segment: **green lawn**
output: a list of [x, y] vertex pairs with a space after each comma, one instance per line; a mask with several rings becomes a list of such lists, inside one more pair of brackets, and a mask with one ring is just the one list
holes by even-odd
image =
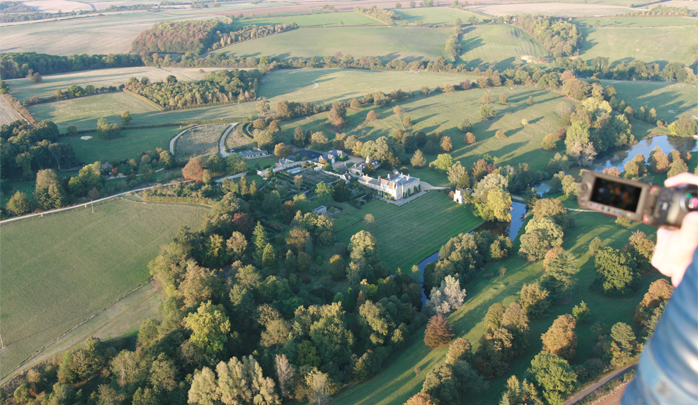
[[179, 127], [164, 127], [162, 128], [156, 128], [124, 130], [121, 137], [113, 140], [103, 140], [98, 138], [92, 134], [92, 139], [84, 140], [79, 137], [63, 138], [63, 142], [72, 145], [78, 160], [87, 163], [98, 161], [122, 161], [128, 159], [136, 158], [141, 153], [150, 150], [154, 150], [159, 147], [165, 150], [169, 150], [169, 140], [181, 130]]
[[582, 24], [587, 26], [596, 27], [598, 21], [598, 26], [603, 27], [612, 27], [616, 25], [620, 27], [653, 27], [672, 26], [695, 25], [696, 20], [692, 18], [682, 17], [659, 16], [655, 17], [613, 17], [575, 19], [575, 24]]
[[[622, 248], [633, 230], [640, 229], [651, 235], [653, 230], [647, 226], [636, 224], [628, 230], [617, 227], [613, 220], [596, 213], [572, 212], [571, 216], [576, 220], [576, 227], [567, 230], [563, 247], [580, 257], [581, 272], [576, 276], [578, 285], [569, 302], [553, 307], [549, 315], [542, 319], [531, 322], [529, 340], [531, 347], [525, 355], [514, 360], [510, 370], [505, 376], [490, 381], [490, 389], [470, 399], [473, 404], [497, 404], [511, 374], [516, 374], [520, 381], [532, 358], [542, 349], [540, 335], [546, 331], [558, 315], [571, 312], [573, 306], [584, 300], [592, 311], [590, 323], [579, 325], [576, 330], [578, 337], [577, 358], [573, 364], [579, 364], [592, 356], [591, 325], [596, 322], [603, 322], [610, 327], [617, 322], [631, 323], [635, 307], [641, 300], [650, 282], [659, 277], [658, 273], [653, 272], [644, 277], [640, 288], [632, 297], [621, 299], [605, 297], [588, 289], [595, 277], [594, 264], [587, 252], [587, 244], [597, 235], [615, 248]], [[432, 368], [444, 361], [447, 349], [430, 350], [423, 343], [424, 333], [420, 331], [408, 341], [408, 345], [384, 364], [381, 373], [364, 383], [355, 385], [341, 391], [335, 398], [336, 405], [401, 405], [410, 397], [420, 391], [425, 377]], [[506, 275], [487, 280], [481, 277], [466, 285], [467, 296], [465, 305], [449, 317], [458, 335], [469, 339], [475, 350], [479, 345], [478, 340], [485, 331], [485, 315], [490, 305], [498, 302], [507, 305], [514, 300], [523, 283], [532, 283], [543, 273], [542, 263], [530, 264], [515, 256], [500, 262], [492, 263], [486, 266], [485, 273], [489, 270], [497, 271], [502, 267], [509, 269]], [[414, 367], [421, 367], [420, 375], [414, 375]], [[576, 203], [567, 202], [568, 206], [576, 206]]]
[[235, 24], [243, 26], [252, 25], [263, 26], [267, 25], [288, 24], [294, 22], [301, 27], [310, 27], [364, 25], [381, 25], [382, 23], [365, 15], [355, 12], [344, 12], [340, 13], [309, 14], [292, 16], [255, 18], [250, 19], [236, 20]]
[[[693, 84], [664, 82], [644, 81], [622, 81], [602, 80], [604, 86], [611, 84], [618, 92], [617, 99], [624, 100], [636, 109], [645, 106], [656, 109], [658, 118], [665, 121], [671, 122], [684, 115], [689, 115], [698, 116], [698, 86]], [[638, 122], [634, 120], [633, 125]]]
[[52, 120], [57, 124], [62, 132], [70, 125], [74, 125], [80, 130], [95, 130], [98, 119], [105, 118], [110, 122], [122, 124], [120, 116], [124, 111], [129, 111], [133, 117], [132, 125], [147, 125], [147, 123], [140, 120], [139, 115], [145, 113], [159, 112], [150, 104], [134, 96], [122, 92], [120, 93], [111, 93], [35, 105], [28, 108], [37, 121]]
[[[381, 257], [394, 271], [398, 268], [409, 269], [440, 248], [448, 239], [461, 233], [468, 232], [481, 224], [482, 220], [473, 216], [470, 211], [455, 203], [446, 195], [438, 191], [430, 191], [425, 195], [400, 207], [378, 200], [371, 201], [358, 209], [348, 206], [334, 218], [338, 241], [348, 244], [351, 236], [364, 229], [369, 230], [377, 239]], [[369, 213], [375, 217], [375, 226], [367, 225], [363, 219]]]
[[498, 69], [505, 69], [514, 64], [521, 63], [518, 57], [528, 55], [537, 59], [548, 55], [547, 51], [543, 45], [520, 28], [509, 25], [483, 25], [472, 27], [466, 27], [460, 43], [463, 51], [460, 56], [461, 61], [469, 66], [474, 66], [495, 64]]
[[625, 61], [640, 60], [647, 62], [658, 62], [663, 65], [674, 61], [689, 64], [693, 63], [695, 58], [693, 49], [698, 45], [698, 26], [678, 26], [676, 27], [633, 28], [586, 28], [582, 29], [585, 39], [584, 45], [580, 51], [580, 57], [586, 60], [593, 59], [600, 56], [609, 58], [612, 65]]
[[314, 29], [302, 29], [232, 45], [213, 52], [234, 55], [238, 57], [259, 56], [263, 55], [280, 58], [292, 58], [317, 56], [321, 57], [334, 55], [338, 50], [344, 54], [351, 54], [355, 59], [364, 56], [376, 56], [388, 59], [399, 58], [409, 60], [420, 59], [424, 57], [433, 60], [440, 56], [445, 56], [444, 51], [446, 40], [451, 34], [452, 29], [405, 28], [387, 27], [367, 27], [363, 28], [336, 28]]
[[126, 84], [131, 77], [141, 78], [148, 77], [151, 82], [163, 81], [169, 75], [174, 75], [179, 80], [183, 81], [200, 80], [209, 72], [220, 70], [220, 68], [204, 68], [205, 73], [200, 73], [200, 68], [178, 68], [170, 67], [166, 68], [148, 67], [131, 67], [127, 68], [101, 69], [43, 76], [41, 83], [33, 83], [26, 79], [14, 79], [6, 81], [10, 88], [10, 93], [21, 102], [35, 96], [45, 98], [53, 96], [56, 90], [64, 91], [71, 85], [76, 84], [84, 88], [87, 85], [92, 85], [98, 88], [105, 86], [118, 86], [122, 84]]
[[196, 228], [209, 209], [198, 206], [143, 204], [126, 200], [117, 199], [95, 205], [93, 214], [91, 208], [77, 208], [69, 211], [3, 224], [0, 236], [3, 266], [0, 287], [3, 303], [0, 314], [3, 340], [6, 345], [0, 377], [4, 376], [34, 352], [111, 304], [149, 278], [147, 264], [157, 253], [160, 246], [170, 241], [174, 234], [184, 225]]
[[[469, 24], [469, 20], [472, 16], [480, 20], [483, 18], [475, 14], [452, 8], [441, 7], [437, 8], [411, 8], [393, 9], [393, 11], [401, 15], [402, 19], [395, 21], [398, 26], [406, 22], [409, 24], [414, 24], [419, 20], [425, 25], [453, 25], [456, 19], [460, 19], [463, 24]], [[404, 6], [409, 5], [406, 2]]]

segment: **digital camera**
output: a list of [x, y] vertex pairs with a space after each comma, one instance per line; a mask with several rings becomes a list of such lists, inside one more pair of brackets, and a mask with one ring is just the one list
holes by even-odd
[[641, 182], [628, 180], [594, 172], [585, 172], [579, 185], [579, 193], [578, 202], [581, 207], [620, 217], [624, 217], [634, 221], [641, 221], [648, 225], [657, 226], [680, 227], [685, 215], [692, 211], [698, 211], [698, 186], [692, 185], [685, 185], [677, 187], [660, 187]]

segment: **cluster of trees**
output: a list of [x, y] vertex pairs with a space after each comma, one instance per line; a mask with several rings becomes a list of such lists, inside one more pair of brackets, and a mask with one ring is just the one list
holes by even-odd
[[564, 71], [573, 70], [579, 77], [594, 77], [598, 79], [631, 80], [666, 80], [691, 83], [696, 83], [698, 80], [692, 68], [679, 62], [670, 62], [662, 68], [660, 64], [656, 63], [649, 63], [639, 60], [634, 60], [630, 62], [623, 61], [611, 68], [609, 58], [605, 57], [598, 57], [592, 60], [584, 60], [580, 58], [572, 59], [567, 57], [555, 59], [555, 65]]
[[[649, 171], [659, 174], [667, 173], [667, 177], [672, 177], [681, 173], [688, 172], [688, 163], [691, 159], [691, 153], [687, 151], [682, 153], [675, 149], [671, 151], [668, 156], [662, 151], [660, 147], [655, 147], [650, 153], [647, 160], [643, 154], [638, 154], [624, 165], [623, 177], [636, 180], [644, 178], [648, 173], [648, 162], [649, 164]], [[611, 175], [620, 176], [620, 172], [616, 169], [606, 171]]]
[[551, 249], [562, 245], [564, 233], [564, 229], [569, 226], [570, 221], [568, 217], [567, 212], [560, 201], [556, 199], [539, 199], [535, 204], [533, 208], [534, 216], [532, 220], [527, 223], [525, 230], [525, 234], [521, 236], [521, 244], [519, 250], [519, 255], [531, 262], [542, 260]]
[[372, 6], [371, 8], [363, 8], [359, 6], [355, 6], [354, 9], [355, 12], [361, 13], [383, 22], [389, 25], [393, 25], [396, 20], [401, 20], [402, 16], [399, 14], [389, 10], [380, 9], [376, 6]]
[[520, 15], [514, 24], [527, 32], [542, 43], [551, 54], [556, 58], [564, 56], [574, 56], [583, 42], [583, 36], [575, 24], [569, 21], [541, 15]]
[[[164, 22], [155, 25], [150, 29], [140, 33], [132, 43], [132, 52], [139, 53], [192, 53], [197, 55], [210, 50], [214, 50], [229, 45], [286, 31], [297, 27], [296, 23], [264, 26], [251, 25], [247, 26], [239, 26], [231, 24], [227, 24], [220, 20], [186, 20], [188, 21]], [[158, 63], [159, 55], [151, 56], [153, 63]]]
[[456, 28], [455, 28], [453, 33], [447, 40], [445, 48], [446, 53], [450, 56], [454, 63], [456, 62], [457, 58], [461, 51], [460, 42], [460, 38], [462, 33], [462, 29], [459, 24], [456, 24]]
[[23, 106], [28, 106], [43, 103], [47, 103], [65, 99], [69, 99], [74, 98], [92, 95], [110, 92], [114, 92], [122, 90], [125, 86], [124, 84], [117, 86], [110, 86], [96, 87], [92, 85], [86, 85], [84, 88], [79, 85], [72, 85], [64, 90], [58, 89], [55, 91], [53, 96], [42, 98], [34, 96], [22, 102]]
[[181, 82], [177, 80], [175, 76], [171, 75], [161, 82], [151, 83], [145, 77], [140, 80], [132, 77], [124, 89], [147, 98], [169, 110], [211, 104], [251, 100], [255, 98], [260, 75], [260, 71], [254, 70], [249, 71], [233, 69], [234, 70], [222, 70], [209, 74], [202, 80]]
[[597, 277], [594, 283], [596, 287], [601, 289], [604, 294], [612, 296], [625, 296], [633, 293], [639, 285], [642, 274], [646, 273], [652, 269], [650, 263], [655, 244], [642, 231], [636, 231], [629, 240], [630, 243], [621, 250], [601, 245], [598, 240], [590, 248], [590, 252], [594, 249], [594, 261], [597, 273]]
[[38, 72], [43, 75], [74, 71], [122, 67], [144, 66], [140, 55], [134, 54], [87, 55], [83, 54], [68, 56], [61, 56], [44, 54], [40, 54], [33, 52], [21, 52], [19, 53], [4, 53], [0, 54], [0, 78], [5, 79], [21, 78], [29, 74], [29, 71]]
[[675, 7], [662, 5], [658, 5], [645, 11], [635, 11], [628, 14], [624, 14], [624, 16], [628, 15], [633, 16], [657, 16], [661, 15], [668, 16], [676, 16], [695, 17], [697, 13], [693, 10], [689, 10], [688, 7]]

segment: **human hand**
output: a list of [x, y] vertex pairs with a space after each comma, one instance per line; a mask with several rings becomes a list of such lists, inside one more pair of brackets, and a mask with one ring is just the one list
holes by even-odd
[[[680, 229], [659, 228], [657, 232], [657, 242], [652, 259], [652, 265], [660, 271], [664, 275], [672, 279], [672, 283], [676, 288], [680, 284], [686, 270], [693, 260], [694, 254], [698, 245], [698, 212], [692, 212], [685, 216]], [[673, 187], [685, 184], [691, 184], [698, 185], [698, 176], [687, 173], [683, 173], [665, 180], [665, 187]]]

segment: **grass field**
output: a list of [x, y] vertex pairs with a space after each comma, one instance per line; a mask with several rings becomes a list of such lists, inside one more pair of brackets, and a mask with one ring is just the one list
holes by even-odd
[[388, 59], [401, 58], [409, 61], [425, 57], [433, 60], [440, 56], [444, 56], [445, 43], [451, 33], [450, 29], [404, 28], [388, 27], [366, 27], [364, 28], [327, 28], [320, 31], [313, 29], [303, 29], [270, 36], [225, 47], [214, 52], [248, 57], [265, 55], [280, 58], [290, 58], [334, 55], [338, 50], [345, 54], [351, 54], [355, 59], [364, 56], [376, 56]]
[[105, 118], [110, 122], [122, 124], [120, 116], [122, 112], [129, 111], [133, 117], [132, 125], [147, 125], [138, 119], [139, 114], [157, 111], [152, 105], [134, 96], [122, 92], [120, 93], [109, 93], [31, 106], [27, 107], [37, 121], [48, 119], [54, 121], [63, 133], [68, 125], [74, 125], [80, 130], [95, 130], [98, 119]]
[[23, 118], [12, 106], [4, 97], [0, 97], [0, 125], [5, 124], [9, 124], [17, 120], [23, 120]]
[[[658, 118], [666, 122], [671, 122], [684, 115], [688, 115], [698, 117], [698, 86], [693, 84], [640, 81], [618, 81], [602, 80], [604, 86], [611, 84], [617, 91], [619, 100], [624, 100], [635, 108], [639, 108], [644, 105], [656, 109]], [[638, 121], [633, 121], [634, 126]]]
[[576, 19], [574, 23], [596, 27], [597, 21], [598, 21], [600, 27], [613, 27], [614, 23], [621, 27], [653, 27], [672, 26], [695, 25], [697, 21], [696, 19], [684, 17], [672, 17], [658, 16], [656, 17], [615, 17], [593, 18]]
[[[571, 212], [577, 226], [567, 230], [563, 247], [580, 257], [581, 272], [575, 277], [578, 285], [571, 298], [570, 302], [552, 307], [550, 314], [543, 319], [531, 321], [529, 339], [531, 347], [525, 355], [514, 360], [510, 371], [503, 377], [491, 380], [489, 389], [479, 395], [470, 397], [471, 404], [498, 404], [510, 374], [515, 374], [521, 380], [532, 359], [543, 347], [539, 336], [546, 331], [558, 315], [571, 312], [573, 306], [584, 300], [591, 311], [590, 323], [578, 325], [576, 330], [579, 341], [575, 365], [592, 356], [593, 341], [590, 326], [597, 322], [603, 322], [609, 327], [619, 321], [631, 324], [635, 307], [641, 300], [650, 282], [658, 277], [658, 273], [653, 272], [643, 278], [641, 288], [630, 298], [618, 299], [605, 297], [588, 289], [595, 278], [594, 262], [587, 252], [588, 243], [597, 235], [614, 248], [624, 247], [632, 231], [640, 229], [649, 234], [654, 234], [653, 230], [643, 225], [635, 225], [628, 230], [617, 227], [613, 220], [596, 213]], [[401, 405], [410, 397], [420, 391], [425, 377], [432, 368], [444, 361], [448, 348], [431, 350], [423, 344], [424, 335], [422, 330], [410, 339], [407, 346], [383, 365], [381, 373], [364, 383], [352, 386], [340, 392], [335, 398], [335, 405]], [[486, 266], [485, 273], [489, 270], [498, 271], [502, 266], [508, 270], [506, 275], [487, 280], [480, 276], [466, 286], [467, 296], [465, 305], [449, 317], [458, 335], [470, 340], [474, 350], [479, 346], [479, 338], [485, 331], [485, 315], [490, 305], [498, 302], [507, 305], [514, 300], [523, 283], [532, 283], [543, 273], [542, 262], [531, 265], [515, 256], [500, 262], [496, 262]], [[416, 366], [422, 370], [417, 377], [413, 371]], [[576, 203], [567, 202], [567, 206], [576, 206]]]
[[144, 129], [124, 130], [121, 137], [113, 140], [101, 140], [95, 136], [91, 139], [87, 140], [79, 139], [81, 137], [63, 138], [62, 142], [72, 145], [78, 160], [86, 163], [90, 163], [96, 161], [122, 161], [128, 159], [136, 158], [141, 153], [150, 150], [154, 151], [158, 147], [168, 151], [169, 144], [169, 140], [180, 131], [179, 127], [164, 127], [162, 128], [152, 128]]
[[[425, 195], [400, 207], [377, 200], [367, 203], [360, 209], [345, 205], [342, 212], [334, 216], [338, 240], [348, 244], [351, 236], [364, 229], [369, 230], [377, 239], [381, 257], [394, 270], [398, 268], [408, 270], [438, 249], [449, 239], [461, 233], [468, 232], [481, 224], [482, 220], [473, 216], [469, 210], [455, 203], [446, 195], [438, 191], [430, 191]], [[375, 225], [367, 227], [363, 217], [370, 212], [375, 218]], [[420, 217], [425, 221], [414, 221]]]
[[645, 62], [659, 62], [663, 64], [674, 61], [689, 64], [694, 62], [695, 55], [693, 50], [698, 44], [698, 26], [684, 26], [680, 27], [628, 28], [582, 28], [585, 38], [584, 47], [580, 51], [580, 57], [586, 60], [593, 59], [599, 56], [609, 58], [612, 66], [622, 61], [629, 62], [633, 60], [641, 60]]
[[263, 26], [265, 25], [288, 24], [294, 22], [301, 27], [310, 27], [363, 25], [382, 25], [382, 23], [376, 20], [356, 12], [347, 12], [343, 13], [337, 13], [311, 14], [283, 17], [271, 17], [236, 20], [235, 24], [244, 26], [251, 25]]
[[80, 11], [91, 11], [92, 9], [89, 5], [82, 2], [62, 0], [52, 0], [50, 1], [30, 1], [22, 2], [26, 5], [32, 7], [41, 12], [57, 13], [59, 11], [65, 12]]
[[0, 376], [4, 376], [31, 354], [102, 309], [108, 306], [149, 278], [146, 265], [157, 253], [160, 245], [167, 243], [183, 224], [195, 229], [207, 211], [205, 207], [176, 205], [144, 204], [126, 200], [116, 199], [95, 206], [93, 214], [90, 208], [79, 208], [65, 212], [3, 224], [0, 238], [3, 248], [3, 269], [0, 290], [4, 302], [1, 313], [3, 341], [6, 345]]
[[213, 124], [207, 125], [197, 126], [191, 129], [179, 138], [175, 145], [175, 155], [177, 159], [188, 159], [192, 157], [203, 156], [209, 155], [218, 152], [219, 148], [218, 143], [223, 131], [229, 126], [226, 124]]
[[396, 21], [397, 26], [405, 22], [409, 24], [414, 24], [418, 21], [421, 21], [425, 25], [453, 25], [456, 19], [460, 18], [463, 24], [469, 24], [469, 19], [474, 17], [481, 21], [482, 17], [472, 13], [452, 8], [440, 7], [436, 8], [413, 8], [397, 9], [391, 10], [403, 16], [401, 20]]
[[117, 86], [121, 84], [126, 84], [131, 77], [141, 78], [148, 77], [151, 82], [163, 81], [167, 76], [172, 75], [176, 76], [178, 80], [183, 81], [200, 80], [207, 74], [221, 68], [204, 68], [205, 73], [200, 73], [200, 68], [177, 68], [169, 67], [165, 68], [149, 67], [131, 67], [129, 68], [101, 69], [43, 76], [42, 83], [33, 83], [25, 78], [6, 81], [10, 87], [10, 93], [21, 102], [35, 96], [42, 98], [51, 97], [59, 89], [64, 91], [71, 85], [76, 84], [84, 87], [90, 84], [96, 87], [111, 86]]
[[566, 17], [592, 17], [600, 15], [612, 15], [632, 12], [638, 10], [627, 7], [627, 3], [620, 5], [590, 4], [572, 3], [560, 3], [548, 2], [534, 3], [526, 2], [517, 4], [491, 4], [471, 6], [467, 8], [477, 12], [495, 16], [499, 16], [525, 14], [536, 14]]
[[549, 55], [544, 46], [521, 29], [510, 25], [483, 25], [479, 26], [466, 28], [460, 42], [463, 52], [460, 56], [461, 61], [469, 66], [475, 66], [495, 64], [498, 69], [505, 69], [516, 63], [522, 63], [517, 57], [524, 55], [529, 55], [537, 58]]
[[237, 135], [236, 128], [230, 132], [226, 138], [225, 145], [226, 149], [231, 149], [248, 146], [248, 145], [252, 145], [253, 141], [249, 138], [244, 135]]

